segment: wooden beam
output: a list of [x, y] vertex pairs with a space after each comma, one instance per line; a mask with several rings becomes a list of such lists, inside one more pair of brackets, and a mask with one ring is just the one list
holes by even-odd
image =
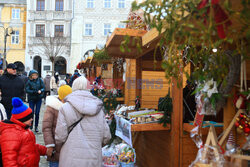
[[228, 136], [233, 127], [235, 123], [236, 119], [240, 114], [241, 113], [244, 111], [240, 109], [239, 111], [238, 109], [238, 111], [235, 115], [228, 127], [219, 141], [219, 145], [223, 145], [224, 142]]
[[136, 98], [138, 95], [141, 100], [142, 98], [141, 96], [142, 92], [142, 87], [141, 89], [142, 85], [142, 60], [143, 59], [139, 58], [137, 59], [136, 60]]
[[181, 154], [180, 148], [181, 148], [180, 144], [183, 120], [183, 91], [182, 87], [178, 87], [177, 84], [177, 80], [173, 78], [172, 87], [172, 95], [173, 107], [173, 111], [171, 117], [171, 149], [170, 147], [171, 156], [170, 167], [177, 167], [181, 166], [180, 160]]
[[[225, 132], [227, 128], [228, 128], [236, 113], [235, 106], [234, 108], [233, 98], [235, 97], [230, 97], [227, 99], [227, 103], [223, 110], [223, 120], [224, 124], [223, 128]], [[235, 94], [236, 91], [234, 87], [232, 90], [232, 93], [230, 94]], [[233, 130], [233, 135], [236, 136], [235, 130], [231, 129]], [[224, 145], [221, 146], [225, 146], [225, 142]]]
[[164, 125], [157, 123], [148, 123], [144, 124], [133, 124], [131, 127], [131, 131], [157, 131], [166, 130], [170, 130], [170, 124], [166, 124], [168, 125], [165, 127], [162, 126]]

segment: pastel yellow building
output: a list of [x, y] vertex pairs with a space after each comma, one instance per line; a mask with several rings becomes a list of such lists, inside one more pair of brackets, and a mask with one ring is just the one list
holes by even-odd
[[26, 0], [0, 0], [0, 50], [1, 58], [3, 58], [4, 52], [4, 38], [6, 29], [8, 28], [8, 32], [9, 36], [7, 36], [6, 51], [6, 59], [8, 63], [13, 63], [17, 61], [19, 61], [25, 64], [25, 56], [26, 34], [26, 8], [27, 10]]

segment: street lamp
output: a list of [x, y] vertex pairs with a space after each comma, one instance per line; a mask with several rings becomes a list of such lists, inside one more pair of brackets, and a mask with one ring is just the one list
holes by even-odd
[[[5, 69], [6, 67], [6, 51], [7, 37], [15, 33], [14, 32], [12, 29], [12, 27], [9, 27], [5, 28], [4, 26], [0, 26], [0, 27], [4, 29], [4, 50], [3, 57], [4, 55], [3, 62], [3, 68], [1, 69]], [[11, 29], [10, 33], [9, 34], [9, 29]]]

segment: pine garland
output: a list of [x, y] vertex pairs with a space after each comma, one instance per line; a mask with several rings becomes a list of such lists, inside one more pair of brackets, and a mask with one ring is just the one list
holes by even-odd
[[164, 111], [164, 114], [162, 118], [160, 118], [159, 122], [161, 125], [162, 123], [165, 128], [168, 125], [166, 124], [171, 122], [171, 114], [173, 110], [172, 102], [172, 98], [170, 97], [170, 93], [168, 93], [165, 98], [161, 101], [159, 102], [158, 109], [160, 111]]

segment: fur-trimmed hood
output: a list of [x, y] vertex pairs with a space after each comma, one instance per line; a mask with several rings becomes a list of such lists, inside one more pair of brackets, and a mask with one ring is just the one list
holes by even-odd
[[46, 106], [52, 107], [53, 109], [58, 110], [62, 107], [63, 103], [59, 100], [58, 96], [52, 96], [54, 95], [50, 96], [47, 96], [46, 99]]

